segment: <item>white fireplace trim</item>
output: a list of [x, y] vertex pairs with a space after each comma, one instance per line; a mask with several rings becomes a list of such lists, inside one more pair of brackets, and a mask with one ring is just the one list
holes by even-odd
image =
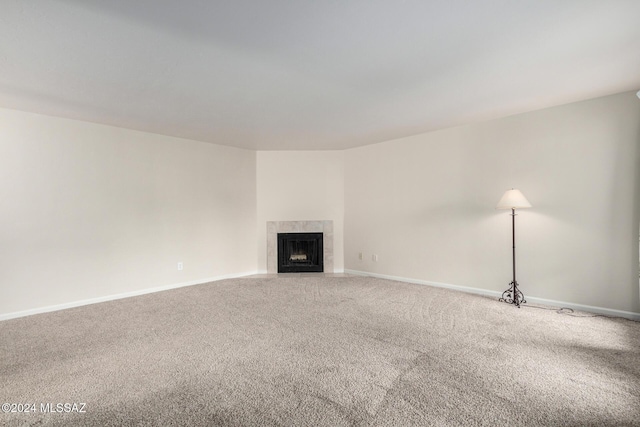
[[312, 221], [267, 221], [267, 274], [273, 274], [277, 273], [278, 250], [277, 245], [277, 233], [306, 232], [323, 232], [323, 260], [325, 273], [334, 273], [333, 234], [333, 220], [314, 220]]

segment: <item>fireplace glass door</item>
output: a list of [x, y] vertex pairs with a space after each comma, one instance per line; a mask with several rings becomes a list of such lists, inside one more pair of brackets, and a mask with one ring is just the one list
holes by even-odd
[[278, 233], [278, 273], [307, 272], [323, 272], [323, 233]]

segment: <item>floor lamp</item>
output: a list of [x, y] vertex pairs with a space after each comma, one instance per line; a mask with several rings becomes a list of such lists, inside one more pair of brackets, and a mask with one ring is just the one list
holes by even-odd
[[516, 276], [515, 234], [515, 209], [530, 208], [531, 205], [521, 192], [516, 189], [512, 189], [506, 191], [498, 203], [495, 209], [511, 209], [512, 223], [513, 270], [513, 280], [510, 284], [508, 289], [504, 291], [499, 301], [515, 305], [519, 308], [521, 303], [526, 303], [524, 296], [518, 287]]

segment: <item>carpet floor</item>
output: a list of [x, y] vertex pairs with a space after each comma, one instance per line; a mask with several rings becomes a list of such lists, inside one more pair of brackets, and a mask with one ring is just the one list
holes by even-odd
[[0, 413], [1, 426], [118, 426], [123, 425], [182, 426], [640, 426], [640, 323], [622, 319], [599, 317], [586, 313], [564, 314], [528, 306], [519, 309], [489, 298], [437, 288], [363, 277], [281, 277], [232, 279], [0, 322], [0, 403], [15, 403]]

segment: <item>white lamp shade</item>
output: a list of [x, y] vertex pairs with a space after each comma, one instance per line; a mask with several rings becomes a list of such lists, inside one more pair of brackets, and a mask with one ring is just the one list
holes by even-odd
[[515, 189], [510, 189], [512, 190], [507, 190], [497, 204], [496, 209], [504, 209], [529, 208], [533, 206], [529, 202], [519, 190]]

